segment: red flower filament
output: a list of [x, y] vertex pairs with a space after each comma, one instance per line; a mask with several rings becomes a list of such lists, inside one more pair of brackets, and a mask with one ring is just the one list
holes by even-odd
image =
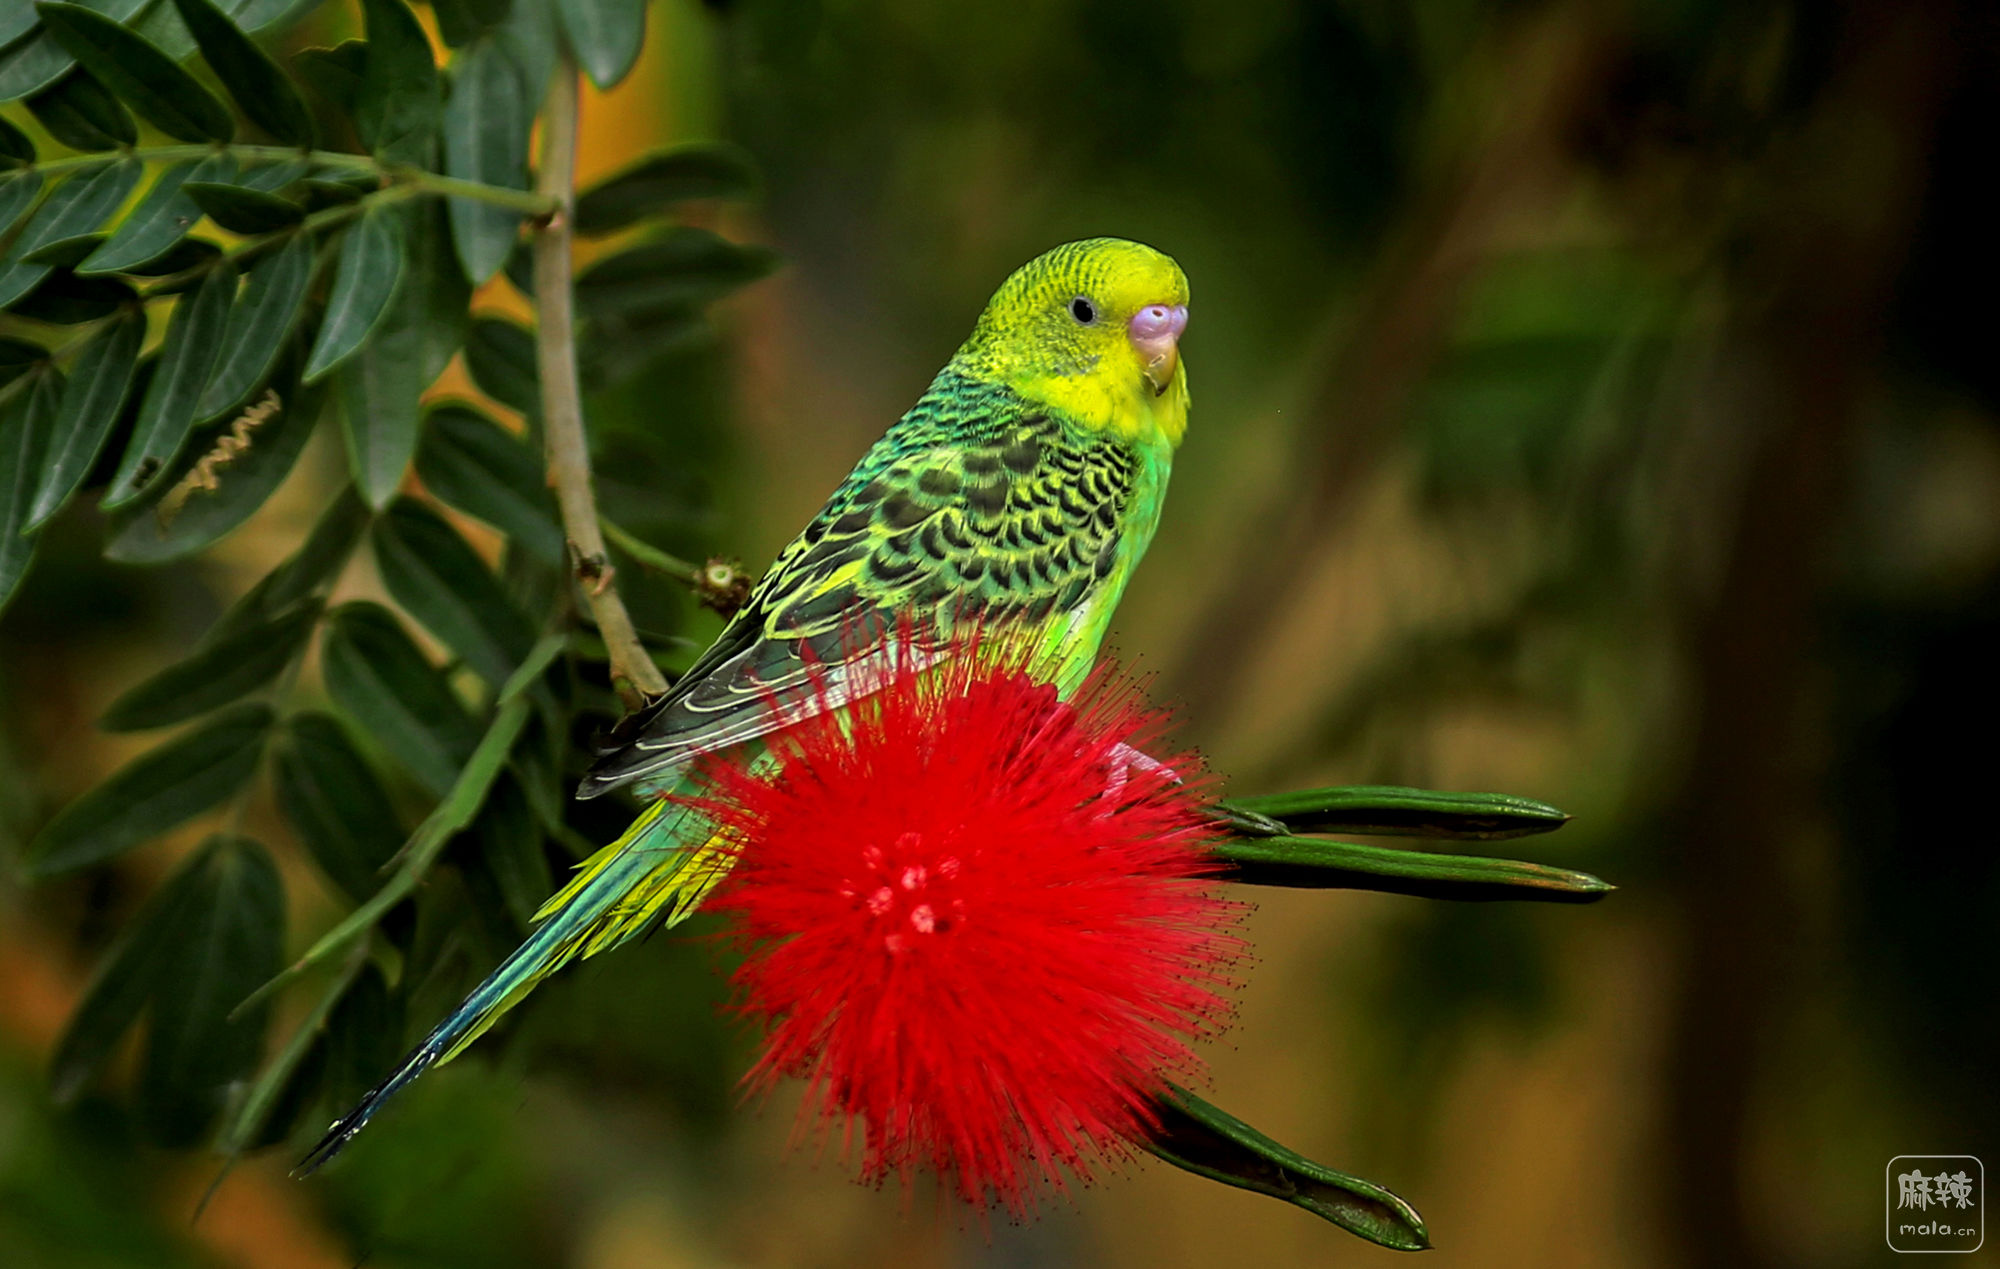
[[1167, 1078], [1200, 1078], [1201, 1066], [1189, 1043], [1227, 1025], [1239, 910], [1204, 880], [1202, 800], [1167, 767], [1133, 759], [1162, 729], [1132, 688], [1098, 676], [1071, 701], [990, 656], [959, 655], [939, 670], [893, 670], [888, 686], [838, 715], [828, 713], [789, 729], [761, 768], [731, 762], [710, 769], [707, 806], [741, 851], [736, 869], [710, 906], [731, 914], [747, 957], [734, 978], [743, 1011], [766, 1025], [767, 1046], [745, 1083], [762, 1091], [787, 1074], [810, 1082], [801, 1122], [841, 1120], [851, 1144], [857, 1120], [864, 1136], [862, 1178], [872, 1181], [930, 1166], [966, 1201], [998, 1200], [1024, 1214], [1040, 1181], [1091, 1180], [1093, 1165], [1123, 1156], [1157, 1124], [1149, 1100]]

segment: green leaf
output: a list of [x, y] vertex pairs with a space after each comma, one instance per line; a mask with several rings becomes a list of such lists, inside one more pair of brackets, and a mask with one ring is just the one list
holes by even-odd
[[1431, 1245], [1423, 1220], [1409, 1203], [1382, 1186], [1326, 1168], [1300, 1155], [1184, 1089], [1168, 1083], [1166, 1092], [1153, 1100], [1160, 1124], [1145, 1147], [1161, 1158], [1191, 1172], [1236, 1187], [1280, 1198], [1381, 1246], [1408, 1251], [1426, 1250]]
[[71, 1101], [96, 1075], [152, 999], [163, 978], [174, 938], [192, 915], [193, 906], [201, 900], [200, 870], [183, 868], [160, 886], [113, 944], [67, 1024], [52, 1059], [50, 1073], [51, 1097], [60, 1104]]
[[17, 381], [0, 392], [0, 613], [4, 610], [31, 561], [35, 542], [25, 531], [33, 492], [50, 439], [58, 401], [64, 389], [63, 375], [52, 367], [43, 367], [25, 381]]
[[633, 379], [669, 355], [684, 353], [716, 339], [716, 330], [702, 309], [688, 308], [635, 311], [591, 322], [586, 336], [578, 350], [580, 380], [586, 394], [601, 391]]
[[104, 729], [116, 732], [156, 728], [183, 722], [235, 701], [273, 681], [301, 654], [321, 614], [317, 604], [305, 603], [265, 623], [199, 646], [192, 656], [166, 668], [122, 694], [109, 708], [100, 723]]
[[[9, 164], [30, 165], [36, 161], [37, 154], [31, 139], [3, 117], [0, 117], [0, 168]], [[4, 226], [0, 226], [0, 231], [4, 231]]]
[[74, 66], [74, 61], [47, 32], [39, 31], [33, 35], [0, 48], [0, 102], [15, 100], [46, 88]]
[[573, 224], [579, 234], [598, 235], [616, 232], [681, 202], [705, 199], [737, 199], [750, 196], [758, 187], [757, 171], [749, 155], [738, 147], [724, 143], [698, 143], [674, 148], [648, 157], [586, 191], [577, 199]]
[[0, 45], [10, 44], [35, 30], [39, 21], [31, 7], [23, 5], [0, 9]]
[[462, 340], [470, 288], [447, 250], [443, 208], [434, 205], [412, 209], [406, 279], [383, 321], [362, 352], [343, 367], [339, 379], [351, 468], [359, 488], [374, 506], [383, 506], [396, 492], [415, 449], [419, 426], [419, 399], [424, 389], [443, 371]]
[[382, 580], [392, 596], [473, 670], [496, 686], [504, 682], [534, 644], [534, 635], [525, 617], [511, 604], [499, 582], [473, 549], [446, 521], [414, 499], [399, 497], [373, 525], [371, 539]]
[[404, 224], [399, 208], [371, 207], [345, 235], [324, 318], [305, 371], [306, 381], [314, 382], [357, 351], [380, 324], [395, 297], [404, 268]]
[[366, 69], [368, 48], [362, 40], [348, 40], [332, 48], [315, 47], [303, 49], [294, 56], [294, 64], [311, 88], [343, 117], [351, 117], [355, 111], [355, 104]]
[[498, 24], [507, 20], [513, 7], [512, 0], [432, 0], [432, 8], [445, 43], [454, 48], [462, 47]]
[[381, 884], [380, 870], [395, 854], [405, 837], [387, 793], [377, 776], [334, 718], [323, 713], [302, 713], [290, 719], [276, 746], [275, 789], [279, 806], [325, 875], [357, 902], [368, 898]]
[[315, 136], [311, 115], [299, 91], [282, 69], [210, 0], [173, 0], [175, 7], [210, 67], [248, 118], [279, 143], [310, 148]]
[[209, 421], [236, 409], [248, 399], [267, 374], [295, 328], [312, 280], [314, 257], [309, 235], [296, 235], [251, 267], [242, 290], [231, 310], [221, 342], [222, 351], [195, 413], [198, 420]]
[[277, 1054], [265, 1065], [218, 1135], [216, 1148], [227, 1157], [224, 1176], [239, 1156], [250, 1149], [282, 1143], [323, 1082], [328, 1048], [326, 1033], [327, 1020], [353, 986], [357, 976], [368, 967], [364, 942], [335, 976]]
[[296, 196], [302, 201], [309, 214], [335, 207], [351, 205], [360, 201], [366, 192], [351, 184], [312, 177], [301, 182], [297, 188]]
[[184, 188], [187, 196], [220, 227], [233, 233], [249, 236], [270, 234], [297, 224], [305, 218], [306, 210], [301, 204], [272, 193], [239, 184], [189, 181]]
[[1346, 786], [1231, 799], [1221, 806], [1282, 822], [1276, 832], [1343, 832], [1376, 835], [1403, 835], [1442, 838], [1497, 840], [1553, 831], [1568, 822], [1569, 816], [1557, 808], [1538, 801], [1507, 794], [1442, 792], [1396, 786]]
[[0, 261], [0, 308], [16, 311], [52, 273], [52, 266], [32, 264], [21, 261]]
[[346, 564], [369, 520], [369, 511], [349, 487], [339, 491], [299, 548], [233, 603], [202, 637], [202, 646], [213, 644], [247, 629], [261, 625], [321, 590]]
[[774, 271], [780, 259], [767, 248], [733, 243], [708, 231], [689, 227], [675, 227], [659, 238], [627, 249], [590, 265], [575, 281], [578, 310], [593, 320], [620, 319], [687, 308], [713, 301]]
[[0, 173], [0, 238], [12, 229], [16, 221], [34, 204], [42, 185], [42, 175], [35, 171]]
[[[78, 0], [86, 7], [112, 20], [129, 25], [139, 20], [146, 9], [152, 4], [153, 0]], [[34, 12], [32, 6], [27, 6], [27, 20], [31, 25], [40, 19]]]
[[321, 660], [328, 693], [338, 708], [434, 795], [444, 795], [478, 742], [480, 730], [437, 668], [430, 663], [389, 611], [373, 603], [352, 603], [333, 610], [322, 644]]
[[110, 316], [119, 309], [137, 304], [138, 296], [129, 285], [112, 278], [79, 276], [68, 270], [24, 265], [37, 269], [44, 275], [35, 281], [30, 292], [6, 306], [17, 316], [60, 325], [75, 325]]
[[26, 867], [33, 877], [50, 877], [104, 861], [164, 833], [226, 799], [254, 775], [274, 716], [267, 705], [247, 704], [223, 713], [200, 728], [182, 735], [141, 756], [68, 805], [29, 844]]
[[387, 325], [398, 323], [421, 348], [421, 376], [426, 387], [441, 375], [462, 346], [468, 326], [472, 288], [455, 259], [451, 244], [448, 211], [442, 200], [429, 200], [410, 208], [408, 279], [418, 284], [398, 297], [399, 316], [393, 313]]
[[[172, 6], [164, 0], [158, 0], [147, 7], [137, 18], [126, 23], [133, 32], [150, 42], [171, 60], [179, 64], [189, 59], [195, 50], [194, 41]], [[93, 7], [97, 7], [97, 0], [73, 0]]]
[[228, 141], [234, 136], [234, 122], [228, 108], [169, 56], [128, 27], [78, 4], [46, 2], [36, 5], [47, 28], [80, 63], [123, 100], [165, 133], [187, 142]]
[[86, 71], [78, 69], [26, 100], [28, 109], [59, 143], [81, 151], [101, 151], [137, 143], [137, 127], [123, 105], [97, 80]]
[[543, 838], [520, 784], [505, 772], [495, 782], [470, 830], [480, 867], [488, 874], [520, 933], [532, 929], [536, 912], [554, 888], [543, 845]]
[[59, 512], [93, 468], [131, 389], [147, 325], [143, 312], [133, 312], [115, 318], [92, 337], [77, 358], [61, 398], [41, 478], [28, 514], [28, 528], [37, 527]]
[[231, 1020], [233, 1007], [281, 965], [285, 912], [284, 890], [278, 871], [264, 848], [247, 838], [218, 836], [209, 840], [187, 866], [201, 876], [195, 901], [189, 904], [163, 959], [161, 982], [154, 996], [138, 1088], [139, 1119], [152, 1139], [164, 1145], [191, 1145], [205, 1135], [227, 1105], [235, 1086], [250, 1074], [261, 1052], [266, 1014], [262, 1009]]
[[204, 278], [193, 294], [176, 304], [160, 349], [158, 365], [141, 406], [134, 433], [101, 506], [113, 511], [135, 500], [153, 484], [186, 440], [195, 421], [195, 412], [216, 363], [239, 281], [236, 269], [225, 261]]
[[382, 336], [342, 366], [336, 380], [342, 412], [350, 468], [357, 487], [371, 506], [380, 508], [395, 496], [415, 449], [419, 428], [419, 400], [424, 387], [420, 344], [399, 329], [385, 329]]
[[0, 305], [13, 307], [49, 274], [49, 266], [16, 264], [45, 246], [97, 230], [125, 199], [141, 175], [142, 165], [128, 159], [121, 159], [81, 171], [56, 186], [23, 225], [8, 256], [11, 267], [0, 275]]
[[51, 354], [45, 347], [33, 342], [0, 336], [0, 388], [39, 364], [51, 360]]
[[403, 1050], [404, 1012], [400, 996], [392, 993], [380, 969], [371, 962], [364, 965], [350, 989], [342, 997], [327, 1022], [327, 1073], [329, 1098], [342, 1106], [353, 1104], [391, 1068]]
[[23, 257], [24, 263], [72, 269], [104, 242], [107, 235], [96, 233], [89, 233], [70, 238], [60, 240], [37, 249]]
[[215, 244], [201, 239], [184, 238], [152, 261], [125, 267], [123, 273], [145, 277], [170, 278], [174, 275], [187, 274], [194, 276], [204, 275], [215, 266], [223, 253]]
[[[40, 16], [30, 4], [8, 0], [0, 16], [0, 68], [0, 102], [13, 100], [44, 88], [76, 64], [52, 34], [40, 28]], [[152, 0], [89, 0], [89, 7], [115, 20], [146, 25], [138, 16]], [[267, 5], [272, 0], [256, 0]]]
[[429, 490], [446, 504], [491, 524], [546, 560], [560, 563], [564, 557], [564, 536], [558, 522], [540, 459], [521, 439], [469, 407], [448, 403], [429, 411], [416, 457], [417, 472]]
[[386, 178], [377, 170], [356, 168], [342, 165], [326, 164], [315, 167], [312, 177], [313, 183], [321, 183], [340, 187], [343, 191], [357, 196], [377, 192], [385, 188]]
[[[377, 891], [321, 937], [299, 958], [256, 990], [239, 1008], [246, 1008], [265, 999], [334, 952], [366, 934], [413, 891], [454, 834], [465, 828], [477, 813], [532, 712], [527, 700], [501, 693], [500, 706], [448, 790], [403, 847], [395, 870]], [[560, 641], [550, 641], [549, 648], [560, 648]]]
[[533, 332], [515, 322], [497, 317], [481, 316], [472, 319], [464, 350], [467, 370], [480, 390], [497, 402], [531, 417], [539, 413], [539, 381]]
[[[484, 39], [464, 49], [456, 58], [451, 94], [444, 111], [444, 145], [446, 172], [451, 176], [484, 184], [522, 190], [528, 189], [528, 143], [536, 105], [524, 95], [518, 71], [507, 52], [493, 39]], [[504, 264], [519, 235], [521, 214], [473, 199], [453, 197], [448, 202], [452, 233], [459, 261], [472, 284], [482, 284]]]
[[636, 61], [644, 40], [646, 13], [645, 0], [556, 0], [558, 15], [579, 62], [599, 89], [609, 89], [623, 79]]
[[238, 185], [270, 193], [278, 192], [305, 178], [312, 169], [312, 164], [302, 157], [275, 161], [254, 162], [246, 164], [236, 181]]
[[181, 189], [186, 182], [226, 180], [235, 174], [235, 159], [223, 153], [202, 159], [176, 164], [164, 170], [140, 203], [121, 220], [116, 233], [77, 268], [79, 273], [90, 274], [120, 272], [158, 260], [183, 239], [201, 217], [201, 209]]
[[551, 632], [538, 639], [508, 677], [502, 682], [494, 699], [497, 704], [503, 705], [522, 697], [539, 684], [551, 665], [572, 645], [572, 634], [560, 632]]
[[546, 96], [550, 79], [561, 45], [552, 0], [516, 0], [508, 17], [493, 34], [496, 40], [507, 50], [521, 77], [523, 96], [537, 112]]
[[1292, 888], [1360, 889], [1449, 900], [1536, 900], [1573, 903], [1596, 902], [1615, 888], [1591, 875], [1539, 864], [1475, 856], [1437, 854], [1312, 838], [1285, 836], [1257, 836], [1213, 842], [1208, 850], [1221, 866], [1217, 875], [1236, 882]]
[[229, 0], [223, 10], [244, 31], [257, 33], [285, 19], [297, 16], [302, 7], [302, 0]]
[[[292, 354], [280, 361], [267, 386], [277, 405], [252, 427], [240, 425], [241, 415], [195, 430], [167, 470], [144, 497], [113, 518], [112, 535], [104, 556], [122, 563], [153, 564], [178, 559], [208, 546], [249, 519], [280, 485], [298, 460], [323, 409], [324, 393], [297, 385], [298, 343]], [[241, 433], [250, 445], [221, 463], [224, 439]], [[208, 489], [192, 475], [203, 460], [210, 460], [215, 486]], [[266, 404], [261, 396], [252, 408]]]
[[429, 167], [435, 147], [441, 91], [432, 47], [416, 17], [402, 0], [363, 0], [367, 39], [367, 59], [355, 99], [353, 114], [357, 130], [366, 148], [385, 160]]

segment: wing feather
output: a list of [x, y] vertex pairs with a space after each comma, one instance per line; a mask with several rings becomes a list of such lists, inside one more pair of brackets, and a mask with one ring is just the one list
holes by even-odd
[[1134, 456], [1116, 439], [1079, 433], [998, 389], [954, 390], [943, 380], [872, 448], [807, 528], [787, 546], [719, 637], [669, 692], [620, 727], [578, 790], [586, 798], [637, 780], [653, 784], [703, 754], [751, 740], [816, 711], [843, 706], [880, 677], [869, 673], [899, 621], [910, 619], [922, 633], [947, 636], [956, 623], [1049, 625], [1089, 603], [1119, 557], [1121, 519], [1135, 480]]

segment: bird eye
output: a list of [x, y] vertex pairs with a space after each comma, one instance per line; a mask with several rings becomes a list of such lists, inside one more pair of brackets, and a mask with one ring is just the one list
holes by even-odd
[[1091, 300], [1083, 296], [1077, 296], [1070, 302], [1069, 310], [1074, 320], [1080, 324], [1087, 325], [1094, 323], [1097, 317], [1096, 309]]

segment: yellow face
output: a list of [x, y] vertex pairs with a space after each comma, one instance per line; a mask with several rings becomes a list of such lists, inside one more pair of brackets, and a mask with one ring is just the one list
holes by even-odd
[[1026, 397], [1061, 410], [1083, 424], [1106, 429], [1135, 440], [1157, 436], [1177, 446], [1186, 426], [1188, 391], [1177, 345], [1186, 324], [1189, 292], [1185, 275], [1171, 258], [1142, 244], [1116, 239], [1088, 239], [1055, 248], [1018, 269], [997, 291], [955, 361], [974, 373], [1002, 380]]

